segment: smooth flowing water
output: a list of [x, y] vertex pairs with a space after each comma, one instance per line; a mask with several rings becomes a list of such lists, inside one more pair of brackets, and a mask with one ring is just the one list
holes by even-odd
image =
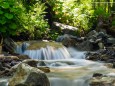
[[94, 61], [85, 60], [85, 51], [79, 51], [73, 48], [67, 48], [63, 46], [59, 47], [52, 46], [47, 43], [45, 45], [47, 46], [43, 47], [42, 46], [40, 47], [35, 49], [27, 48], [32, 45], [29, 44], [31, 43], [25, 43], [17, 47], [17, 49], [16, 49], [18, 53], [28, 55], [30, 58], [35, 59], [43, 60], [45, 64], [49, 67], [50, 67], [51, 72], [47, 74], [48, 77], [50, 81], [51, 85], [52, 86], [89, 86], [89, 81], [93, 74], [94, 73], [103, 73], [108, 74], [106, 73], [111, 73], [112, 70], [114, 73], [114, 70], [106, 68], [103, 63], [93, 62]]

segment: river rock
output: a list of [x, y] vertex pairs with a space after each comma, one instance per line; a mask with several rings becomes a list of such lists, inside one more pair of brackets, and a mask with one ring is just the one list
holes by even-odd
[[108, 38], [107, 41], [107, 43], [115, 44], [115, 38]]
[[29, 65], [25, 63], [22, 63], [18, 65], [16, 72], [13, 77], [9, 80], [8, 86], [50, 86], [49, 80], [48, 79], [45, 73], [37, 68], [29, 66]]
[[53, 22], [52, 29], [53, 27], [56, 31], [57, 30], [61, 32], [62, 30], [62, 33], [67, 34], [77, 34], [75, 33], [79, 30], [78, 29], [77, 27], [72, 27], [74, 26], [67, 25], [57, 22]]
[[0, 77], [5, 76], [11, 76], [13, 74], [11, 70], [10, 70], [12, 67], [20, 62], [19, 58], [16, 56], [8, 56], [0, 55]]
[[17, 57], [22, 60], [29, 59], [30, 59], [28, 55], [18, 55]]
[[28, 65], [33, 67], [37, 67], [37, 65], [39, 61], [37, 60], [29, 59], [27, 59], [21, 62], [24, 63], [28, 64]]
[[90, 82], [90, 86], [115, 86], [115, 78], [113, 77], [108, 76], [101, 74], [99, 74], [96, 76], [92, 75], [94, 76], [90, 79], [89, 84]]
[[49, 73], [50, 72], [50, 68], [48, 67], [36, 67], [46, 73]]
[[89, 37], [93, 35], [97, 36], [98, 34], [98, 32], [94, 30], [91, 31], [85, 36]]
[[3, 50], [8, 52], [11, 53], [15, 53], [16, 46], [17, 46], [15, 42], [10, 38], [5, 38], [3, 41]]
[[63, 34], [65, 35], [60, 36], [55, 40], [58, 42], [62, 42], [63, 45], [68, 47], [71, 46], [76, 46], [76, 44], [81, 43], [84, 39], [82, 36], [81, 38], [79, 37], [67, 34]]

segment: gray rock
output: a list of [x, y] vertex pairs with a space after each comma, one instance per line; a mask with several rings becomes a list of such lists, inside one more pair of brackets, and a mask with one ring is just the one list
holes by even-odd
[[115, 78], [114, 77], [102, 76], [98, 76], [96, 77], [92, 77], [90, 80], [90, 86], [115, 86]]
[[3, 48], [5, 48], [8, 52], [13, 53], [15, 53], [15, 51], [17, 44], [10, 38], [5, 38], [3, 42]]
[[28, 64], [24, 63], [20, 63], [17, 67], [16, 73], [14, 75], [9, 81], [9, 82], [8, 86], [50, 86], [49, 80], [48, 79], [45, 73], [37, 68], [29, 66]]
[[99, 33], [94, 30], [91, 31], [85, 36], [90, 37], [94, 35], [95, 36], [99, 35], [97, 34]]
[[115, 38], [108, 38], [107, 41], [107, 43], [115, 44]]
[[65, 34], [75, 34], [78, 30], [78, 28], [76, 27], [72, 27], [74, 26], [67, 25], [57, 22], [53, 22], [52, 28], [57, 29], [55, 30], [61, 31]]

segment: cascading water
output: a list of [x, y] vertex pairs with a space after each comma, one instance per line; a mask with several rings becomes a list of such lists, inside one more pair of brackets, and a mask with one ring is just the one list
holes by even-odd
[[[36, 45], [35, 47], [36, 49], [27, 48], [32, 45], [29, 43], [24, 43], [19, 46], [17, 46], [16, 52], [21, 54], [25, 54], [29, 56], [30, 58], [34, 59], [38, 59], [43, 60], [48, 67], [50, 67], [51, 72], [46, 75], [50, 78], [49, 79], [51, 84], [51, 86], [82, 86], [89, 86], [89, 80], [93, 73], [97, 72], [104, 73], [108, 73], [107, 68], [101, 63], [91, 61], [87, 60], [85, 60], [85, 52], [77, 51], [76, 49], [72, 48], [67, 48], [63, 46], [59, 47], [51, 46], [51, 45], [47, 43], [45, 44], [46, 46], [44, 47], [42, 46], [39, 48], [38, 49]], [[42, 45], [44, 43], [43, 41]]]

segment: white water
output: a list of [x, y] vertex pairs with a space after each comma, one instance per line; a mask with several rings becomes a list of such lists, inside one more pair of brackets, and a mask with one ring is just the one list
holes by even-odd
[[[48, 67], [50, 67], [51, 72], [47, 74], [48, 77], [50, 81], [51, 85], [52, 86], [89, 86], [89, 79], [92, 77], [93, 73], [108, 73], [112, 72], [101, 63], [91, 61], [87, 60], [85, 60], [85, 52], [77, 51], [76, 49], [72, 48], [68, 48], [68, 49], [65, 47], [59, 48], [55, 48], [51, 46], [48, 46], [45, 48], [42, 47], [42, 48], [35, 50], [28, 50], [27, 51], [25, 46], [24, 48], [25, 50], [22, 51], [21, 47], [18, 46], [17, 51], [21, 54], [25, 54], [29, 56], [30, 58], [35, 59], [39, 59], [44, 61]], [[29, 46], [27, 43], [26, 46]]]

